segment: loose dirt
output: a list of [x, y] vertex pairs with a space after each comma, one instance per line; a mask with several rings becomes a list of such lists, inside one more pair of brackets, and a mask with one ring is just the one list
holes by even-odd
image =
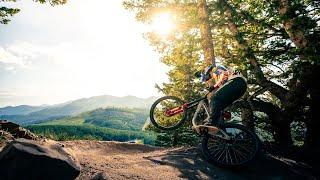
[[293, 170], [288, 161], [273, 157], [269, 155], [264, 155], [260, 157], [254, 162], [247, 166], [235, 169], [226, 169], [217, 167], [209, 163], [202, 158], [199, 148], [195, 147], [191, 148], [184, 147], [167, 149], [138, 144], [134, 144], [117, 142], [95, 141], [87, 141], [82, 140], [78, 141], [71, 141], [61, 142], [67, 150], [77, 158], [81, 166], [81, 173], [77, 179], [91, 179], [99, 174], [105, 178], [112, 179], [161, 179], [165, 180], [186, 179], [275, 179], [316, 179], [304, 171], [298, 170]]

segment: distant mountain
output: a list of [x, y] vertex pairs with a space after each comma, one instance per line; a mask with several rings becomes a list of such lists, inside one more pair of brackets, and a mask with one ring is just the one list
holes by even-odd
[[76, 115], [82, 112], [84, 112], [92, 110], [99, 108], [110, 107], [114, 107], [141, 108], [149, 108], [156, 98], [155, 97], [146, 99], [140, 98], [133, 96], [118, 97], [114, 96], [106, 95], [102, 95], [104, 96], [97, 96], [88, 98], [84, 98], [69, 102], [70, 103], [65, 103], [62, 105], [58, 105], [54, 107], [50, 107], [37, 112], [32, 113], [32, 114], [53, 115], [51, 114], [60, 115]]
[[[12, 107], [12, 112], [15, 111], [15, 114], [10, 114], [0, 113], [0, 119], [6, 119], [23, 125], [34, 124], [54, 119], [61, 118], [67, 116], [74, 116], [83, 112], [90, 111], [99, 108], [113, 107], [130, 108], [137, 108], [148, 109], [151, 105], [156, 99], [156, 97], [152, 97], [145, 99], [132, 96], [119, 97], [107, 95], [101, 96], [96, 96], [88, 98], [84, 98], [60, 104], [44, 107], [38, 107], [37, 106], [38, 110], [33, 110], [26, 114], [27, 111], [19, 111], [19, 107]], [[4, 108], [9, 108], [8, 106]]]
[[23, 115], [38, 111], [39, 111], [46, 108], [48, 106], [33, 106], [25, 105], [22, 105], [18, 106], [9, 106], [2, 108], [0, 108], [0, 115]]

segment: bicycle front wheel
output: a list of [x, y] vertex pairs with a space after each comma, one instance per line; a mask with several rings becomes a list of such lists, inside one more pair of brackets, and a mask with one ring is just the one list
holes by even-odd
[[205, 158], [210, 161], [219, 166], [226, 167], [233, 167], [243, 165], [248, 163], [254, 159], [258, 153], [260, 148], [259, 146], [260, 144], [258, 137], [251, 131], [246, 127], [242, 125], [231, 123], [227, 123], [220, 126], [219, 128], [225, 132], [231, 139], [225, 139], [218, 135], [220, 134], [213, 135], [207, 134], [202, 140], [202, 151]]
[[182, 125], [186, 118], [186, 110], [184, 100], [183, 102], [180, 98], [173, 96], [165, 96], [161, 98], [160, 98], [154, 102], [155, 103], [151, 106], [150, 113], [150, 120], [154, 126], [162, 130], [172, 130], [176, 129]]

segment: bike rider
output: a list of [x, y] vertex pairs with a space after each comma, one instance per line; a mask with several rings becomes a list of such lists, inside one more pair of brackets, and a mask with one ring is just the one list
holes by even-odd
[[211, 116], [209, 121], [204, 125], [218, 125], [219, 120], [222, 112], [225, 108], [244, 95], [247, 89], [247, 85], [246, 80], [240, 73], [235, 71], [234, 68], [227, 68], [221, 65], [215, 66], [212, 65], [207, 67], [201, 75], [201, 80], [208, 83], [210, 90], [215, 92], [210, 100], [210, 104]]

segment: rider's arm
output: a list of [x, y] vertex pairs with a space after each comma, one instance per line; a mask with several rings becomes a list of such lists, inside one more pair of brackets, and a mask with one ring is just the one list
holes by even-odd
[[217, 83], [218, 79], [218, 78], [216, 74], [212, 71], [210, 73], [211, 79], [207, 81], [206, 82], [207, 86], [210, 87], [214, 87], [216, 81]]

